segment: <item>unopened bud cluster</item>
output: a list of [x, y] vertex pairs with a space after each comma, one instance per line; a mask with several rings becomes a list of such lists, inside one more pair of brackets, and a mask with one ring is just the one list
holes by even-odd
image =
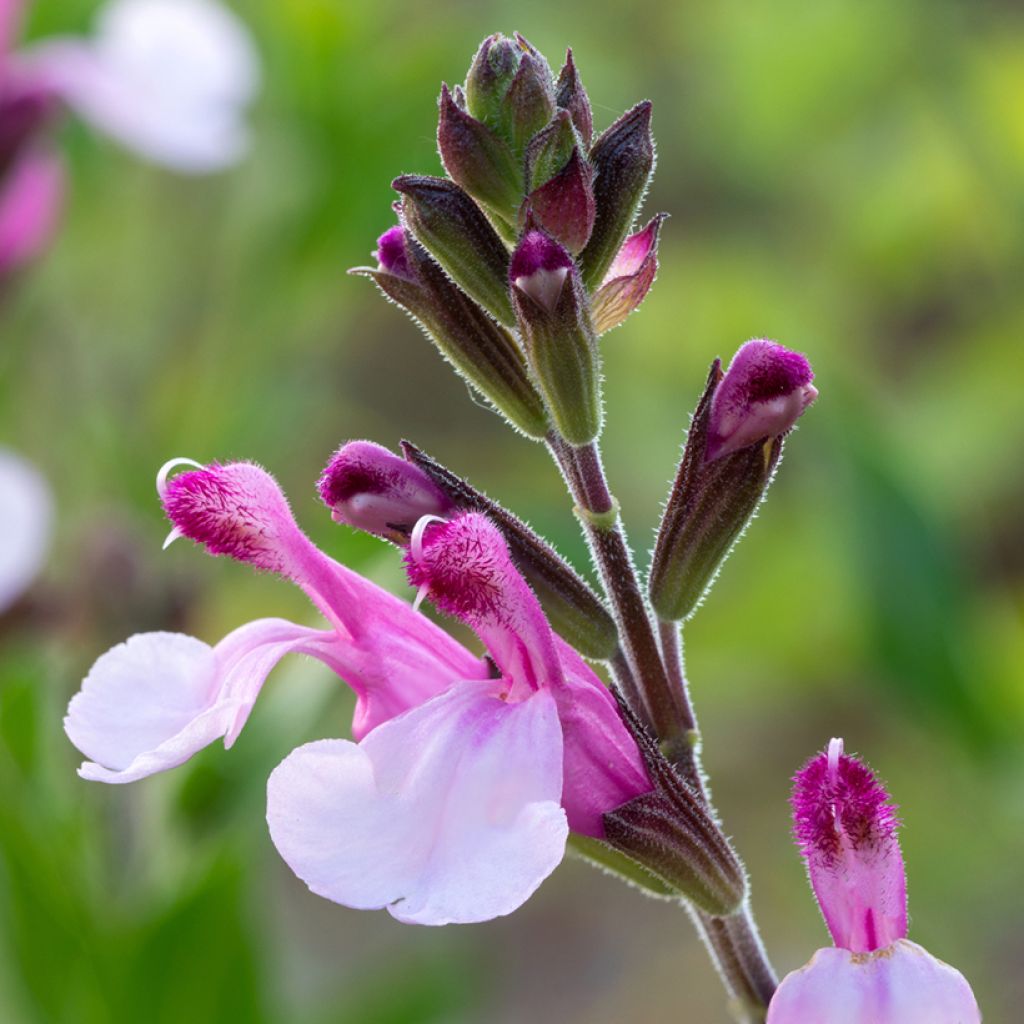
[[657, 273], [656, 246], [662, 215], [633, 236], [629, 234], [655, 164], [649, 102], [638, 104], [595, 139], [590, 103], [570, 51], [558, 74], [529, 42], [517, 33], [512, 39], [497, 34], [483, 41], [463, 86], [443, 86], [439, 103], [438, 147], [448, 178], [404, 174], [394, 180], [400, 224], [378, 240], [377, 266], [353, 271], [371, 277], [386, 295], [409, 312], [457, 370], [514, 426], [533, 439], [555, 434], [572, 446], [587, 445], [599, 435], [602, 422], [598, 336], [618, 325], [642, 302]]

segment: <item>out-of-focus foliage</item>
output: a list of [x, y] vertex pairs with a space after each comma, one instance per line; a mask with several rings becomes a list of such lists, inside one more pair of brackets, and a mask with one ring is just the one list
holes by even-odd
[[[234, 173], [187, 181], [147, 168], [72, 124], [62, 130], [74, 173], [60, 239], [0, 307], [0, 440], [34, 459], [53, 483], [61, 515], [55, 549], [44, 579], [0, 624], [0, 1019], [18, 1024], [212, 1023], [381, 1024], [539, 1021], [726, 1020], [719, 988], [684, 917], [570, 861], [514, 918], [462, 929], [416, 930], [312, 898], [275, 857], [262, 817], [268, 771], [298, 742], [343, 732], [350, 703], [335, 682], [301, 660], [281, 666], [234, 750], [211, 749], [176, 773], [121, 789], [81, 783], [59, 723], [65, 702], [96, 655], [137, 629], [185, 629], [211, 641], [256, 614], [315, 615], [290, 588], [177, 544], [165, 555], [152, 475], [167, 457], [256, 458], [282, 480], [304, 527], [336, 556], [399, 589], [403, 582], [393, 551], [334, 526], [312, 492], [318, 468], [344, 438], [412, 439], [530, 520], [583, 564], [569, 507], [542, 450], [506, 433], [493, 415], [474, 404], [410, 323], [343, 270], [362, 261], [391, 220], [389, 180], [400, 172], [438, 173], [433, 134], [439, 80], [460, 80], [482, 35], [519, 28], [554, 59], [571, 42], [602, 128], [641, 96], [654, 100], [660, 169], [646, 208], [667, 211], [660, 277], [643, 311], [605, 339], [608, 466], [642, 560], [707, 363], [753, 336], [770, 336], [811, 355], [822, 396], [793, 437], [769, 502], [688, 631], [688, 662], [719, 806], [752, 874], [755, 905], [777, 966], [788, 971], [826, 941], [789, 837], [786, 798], [790, 772], [834, 734], [878, 768], [901, 804], [915, 938], [965, 971], [991, 1020], [1012, 1019], [1024, 998], [1024, 896], [1018, 872], [1024, 850], [1024, 479], [1019, 462], [1024, 439], [1024, 19], [1014, 3], [857, 0], [596, 5], [583, 0], [418, 4], [400, 0], [238, 0], [266, 61], [254, 152]], [[93, 3], [43, 0], [31, 9], [30, 35], [85, 28]]]

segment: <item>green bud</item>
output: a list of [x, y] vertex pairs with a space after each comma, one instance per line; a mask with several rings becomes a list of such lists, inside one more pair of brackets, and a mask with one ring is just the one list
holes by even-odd
[[508, 250], [488, 220], [465, 191], [447, 179], [416, 175], [406, 175], [393, 180], [392, 187], [402, 195], [401, 214], [403, 222], [459, 286], [503, 324], [512, 327], [516, 322], [510, 299], [508, 282], [509, 256]]

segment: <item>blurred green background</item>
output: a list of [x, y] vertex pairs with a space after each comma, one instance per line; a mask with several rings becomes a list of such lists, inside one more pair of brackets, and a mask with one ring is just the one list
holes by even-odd
[[[584, 549], [545, 451], [511, 435], [473, 401], [411, 324], [345, 268], [368, 261], [376, 236], [391, 224], [389, 180], [399, 172], [440, 173], [433, 138], [439, 82], [461, 80], [480, 37], [519, 28], [555, 62], [571, 42], [601, 128], [643, 96], [654, 100], [660, 167], [646, 210], [668, 210], [659, 279], [643, 310], [605, 340], [608, 468], [642, 562], [707, 363], [753, 336], [769, 336], [810, 354], [822, 396], [792, 438], [772, 496], [687, 633], [687, 658], [719, 809], [747, 862], [764, 937], [779, 971], [794, 969], [828, 941], [789, 837], [788, 777], [834, 734], [871, 760], [901, 802], [914, 938], [967, 974], [990, 1021], [1017, 1019], [1024, 996], [1024, 670], [1024, 288], [1024, 18], [1016, 3], [856, 0], [644, 4], [250, 0], [234, 5], [259, 40], [265, 78], [250, 159], [230, 174], [190, 181], [147, 167], [71, 122], [61, 132], [73, 172], [63, 231], [0, 311], [0, 440], [34, 459], [53, 483], [60, 530], [45, 575], [0, 625], [0, 1019], [15, 1023], [295, 1024], [726, 1022], [722, 993], [683, 914], [570, 861], [512, 918], [433, 931], [334, 906], [309, 894], [275, 855], [262, 818], [266, 775], [297, 744], [346, 730], [349, 697], [320, 667], [292, 659], [277, 671], [234, 750], [211, 748], [179, 771], [125, 788], [82, 783], [60, 716], [93, 659], [134, 630], [183, 629], [211, 642], [256, 615], [316, 616], [292, 588], [179, 544], [165, 553], [153, 473], [167, 457], [254, 458], [278, 475], [305, 529], [333, 554], [398, 590], [404, 585], [393, 550], [333, 525], [312, 490], [319, 468], [344, 438], [410, 438], [517, 510], [583, 566]], [[94, 3], [42, 0], [30, 13], [31, 36], [87, 28]]]

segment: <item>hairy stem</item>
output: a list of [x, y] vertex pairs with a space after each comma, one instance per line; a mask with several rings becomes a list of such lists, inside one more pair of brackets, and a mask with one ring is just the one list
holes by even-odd
[[[552, 434], [547, 443], [568, 485], [617, 624], [622, 647], [611, 668], [627, 701], [654, 731], [664, 753], [712, 811], [699, 759], [697, 723], [684, 674], [679, 627], [676, 623], [660, 623], [657, 631], [641, 587], [596, 442], [576, 449]], [[733, 915], [718, 918], [691, 907], [687, 908], [729, 995], [732, 1009], [740, 1024], [762, 1024], [777, 981], [762, 944], [748, 902]]]

